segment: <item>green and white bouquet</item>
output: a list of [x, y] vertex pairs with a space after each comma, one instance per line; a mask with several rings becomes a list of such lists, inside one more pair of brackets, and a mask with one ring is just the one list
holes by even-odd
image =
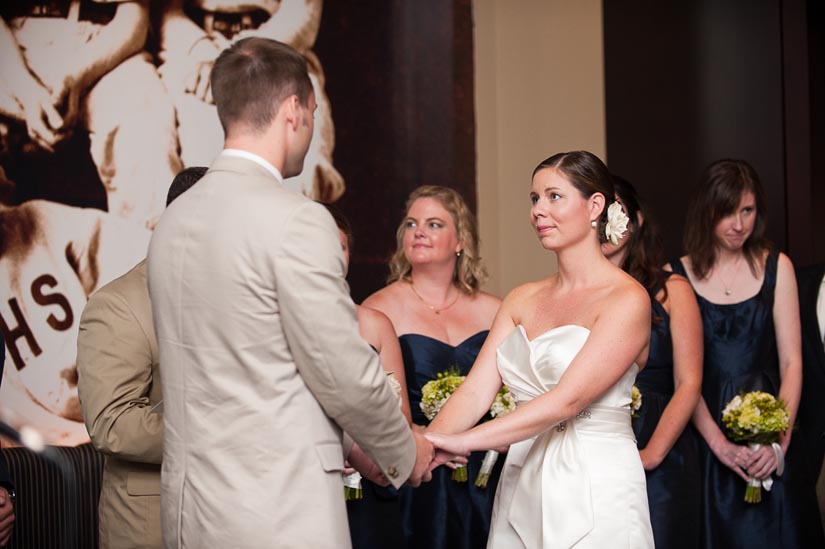
[[[356, 471], [356, 472], [343, 476], [345, 500], [358, 500], [363, 498], [362, 475]], [[397, 379], [394, 372], [388, 372], [386, 379], [400, 403], [402, 402], [400, 382]]]
[[[491, 419], [504, 416], [512, 411], [516, 408], [516, 402], [506, 385], [502, 385], [491, 406], [489, 413]], [[482, 462], [478, 477], [475, 482], [475, 486], [482, 488], [486, 488], [493, 468], [499, 456], [499, 452], [495, 450], [488, 450]]]
[[[726, 429], [728, 438], [735, 442], [746, 442], [751, 450], [756, 451], [763, 445], [772, 445], [777, 453], [779, 464], [777, 468], [777, 475], [781, 475], [784, 467], [781, 458], [781, 450], [777, 451], [777, 442], [781, 433], [787, 430], [789, 422], [789, 414], [783, 401], [766, 392], [758, 391], [754, 391], [735, 396], [725, 407], [722, 413], [722, 421]], [[744, 500], [749, 503], [757, 503], [761, 501], [761, 490], [763, 486], [769, 491], [773, 481], [769, 478], [762, 481], [751, 476], [748, 482]]]
[[[438, 413], [449, 398], [459, 387], [466, 377], [460, 374], [457, 368], [453, 367], [443, 372], [439, 372], [436, 379], [428, 381], [422, 388], [422, 396], [420, 404], [421, 410], [428, 420], [432, 420]], [[452, 479], [458, 482], [468, 482], [466, 465], [462, 464], [455, 464], [456, 466], [452, 474]]]

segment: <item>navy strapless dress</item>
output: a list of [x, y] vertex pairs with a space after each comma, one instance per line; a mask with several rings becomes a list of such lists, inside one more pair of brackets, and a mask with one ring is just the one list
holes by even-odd
[[[669, 452], [656, 469], [646, 472], [648, 502], [655, 546], [665, 548], [701, 548], [700, 533], [701, 488], [699, 462], [696, 435], [689, 423]], [[674, 392], [673, 363], [673, 346], [669, 315], [658, 301], [652, 299], [653, 316], [658, 320], [652, 324], [649, 357], [645, 368], [637, 375], [635, 383], [642, 394], [642, 406], [632, 423], [639, 449], [647, 446]]]
[[[704, 489], [702, 498], [703, 546], [710, 549], [737, 547], [804, 548], [825, 547], [813, 485], [808, 481], [805, 461], [800, 446], [803, 440], [795, 432], [785, 459], [785, 470], [781, 477], [774, 476], [774, 483], [770, 492], [763, 490], [761, 503], [753, 504], [744, 502], [745, 482], [717, 459], [702, 438], [699, 444]], [[704, 330], [704, 361], [702, 394], [711, 415], [724, 432], [721, 420], [723, 407], [738, 393], [758, 390], [777, 395], [781, 383], [773, 316], [773, 309], [777, 272], [778, 254], [773, 252], [767, 257], [763, 284], [756, 296], [735, 304], [715, 304], [697, 294]], [[678, 260], [671, 263], [674, 271], [687, 277], [684, 265]]]
[[[451, 469], [442, 466], [435, 470], [431, 482], [422, 484], [419, 488], [403, 487], [401, 491], [403, 530], [409, 549], [474, 549], [486, 546], [496, 488], [505, 456], [499, 458], [485, 489], [474, 486], [485, 452], [475, 452], [469, 457], [467, 482], [461, 483], [451, 480]], [[422, 426], [429, 423], [420, 408], [423, 385], [436, 378], [438, 373], [455, 366], [464, 375], [468, 374], [489, 332], [483, 331], [454, 346], [426, 336], [415, 334], [406, 334], [399, 337], [405, 369], [413, 422]]]

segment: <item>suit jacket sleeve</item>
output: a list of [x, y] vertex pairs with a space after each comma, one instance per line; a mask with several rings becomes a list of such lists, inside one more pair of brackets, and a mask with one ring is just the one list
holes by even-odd
[[344, 262], [336, 227], [329, 213], [320, 205], [308, 201], [296, 209], [288, 221], [285, 236], [277, 248], [279, 257], [273, 258], [281, 317], [287, 341], [301, 376], [326, 413], [365, 450], [394, 485], [399, 486], [408, 478], [415, 462], [415, 443], [376, 354], [360, 336], [354, 307], [344, 275]]
[[104, 289], [92, 295], [83, 311], [79, 328], [77, 361], [79, 393], [83, 418], [93, 444], [99, 451], [131, 461], [159, 464], [162, 458], [162, 443], [163, 423], [162, 414], [152, 413], [148, 395], [151, 387], [153, 359], [149, 337], [124, 297]]

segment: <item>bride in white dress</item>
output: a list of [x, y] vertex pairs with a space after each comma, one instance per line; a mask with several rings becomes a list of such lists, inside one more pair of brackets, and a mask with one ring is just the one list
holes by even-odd
[[[612, 178], [603, 163], [591, 153], [579, 151], [554, 155], [541, 163], [533, 172], [530, 219], [543, 247], [558, 254], [558, 272], [549, 278], [519, 286], [506, 296], [471, 373], [427, 429], [427, 435], [442, 452], [464, 455], [471, 451], [510, 447], [496, 495], [488, 548], [542, 547], [549, 548], [653, 548], [646, 492], [645, 477], [631, 426], [631, 389], [640, 364], [646, 362], [650, 330], [650, 299], [642, 286], [603, 256], [599, 245], [612, 235], [623, 234], [621, 206], [607, 207], [614, 202]], [[503, 382], [517, 399], [517, 409], [506, 416], [472, 427], [487, 411]]]

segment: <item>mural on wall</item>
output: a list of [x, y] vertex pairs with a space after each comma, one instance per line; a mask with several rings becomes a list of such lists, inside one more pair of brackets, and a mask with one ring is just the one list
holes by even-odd
[[144, 258], [152, 229], [164, 207], [168, 186], [181, 167], [208, 165], [222, 147], [223, 137], [207, 80], [213, 62], [222, 48], [245, 36], [265, 36], [289, 43], [306, 57], [318, 104], [315, 132], [303, 174], [284, 183], [314, 199], [338, 203], [353, 223], [356, 240], [348, 277], [356, 302], [384, 284], [386, 259], [395, 245], [395, 232], [407, 194], [419, 184], [441, 184], [459, 189], [473, 208], [475, 204], [475, 161], [471, 0], [369, 0], [357, 3], [308, 0], [17, 0], [0, 3], [0, 320], [6, 351], [0, 398], [0, 419], [39, 430], [51, 444], [72, 445], [88, 441], [76, 393], [76, 341], [80, 315], [90, 294]]
[[209, 87], [209, 71], [222, 48], [246, 36], [265, 36], [289, 43], [306, 57], [318, 104], [314, 138], [302, 174], [285, 183], [313, 198], [336, 201], [344, 191], [344, 179], [332, 164], [334, 129], [321, 64], [312, 50], [320, 24], [323, 0], [174, 0], [169, 2], [58, 0], [4, 3], [0, 8], [0, 188], [2, 203], [0, 207], [0, 326], [7, 347], [0, 404], [12, 421], [36, 427], [53, 444], [76, 444], [88, 440], [77, 397], [75, 360], [77, 329], [87, 296], [143, 259], [154, 224], [164, 208], [167, 189], [175, 174], [184, 166], [208, 165], [222, 147], [223, 135]]

